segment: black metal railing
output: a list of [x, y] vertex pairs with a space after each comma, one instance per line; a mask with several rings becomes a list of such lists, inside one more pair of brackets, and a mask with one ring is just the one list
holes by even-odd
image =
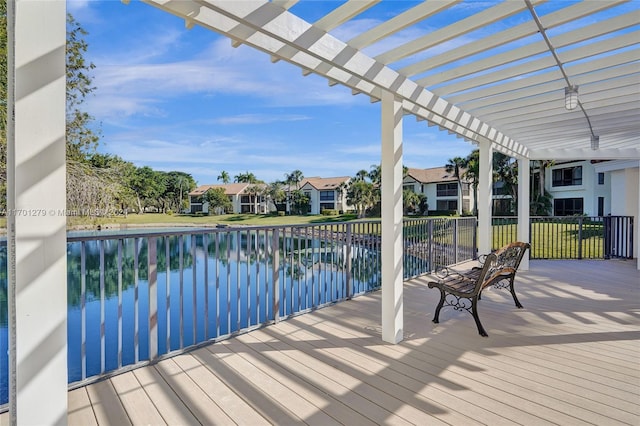
[[[381, 284], [381, 221], [358, 221], [353, 222], [264, 227], [225, 227], [200, 229], [188, 228], [157, 230], [97, 231], [69, 234], [67, 240], [68, 353], [70, 387], [77, 387], [117, 372], [143, 365], [204, 343], [223, 339], [302, 313], [379, 289]], [[475, 218], [426, 218], [407, 220], [404, 224], [404, 277], [408, 278], [430, 272], [440, 266], [471, 260], [475, 254]], [[0, 247], [0, 265], [5, 267], [0, 281], [0, 330], [0, 364], [7, 366], [6, 263], [6, 241]], [[7, 402], [7, 367], [0, 369], [0, 404]]]
[[[594, 217], [580, 216], [568, 216], [564, 217], [531, 217], [530, 222], [531, 259], [593, 259], [626, 258], [630, 259], [634, 257], [633, 236], [633, 217], [625, 216], [598, 216]], [[493, 236], [492, 249], [497, 249], [517, 239], [517, 227], [518, 219], [514, 217], [493, 217], [492, 222], [492, 230]]]

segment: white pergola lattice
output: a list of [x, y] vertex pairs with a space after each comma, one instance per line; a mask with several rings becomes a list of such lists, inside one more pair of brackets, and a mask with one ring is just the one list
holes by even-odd
[[[184, 19], [187, 28], [199, 25], [229, 37], [235, 47], [245, 43], [270, 55], [273, 61], [285, 60], [301, 68], [304, 75], [314, 73], [327, 78], [329, 85], [342, 84], [381, 103], [382, 215], [383, 261], [382, 337], [392, 343], [403, 339], [402, 274], [402, 118], [409, 114], [480, 146], [479, 250], [490, 250], [491, 156], [495, 149], [519, 159], [518, 239], [528, 241], [529, 164], [531, 160], [581, 159], [627, 160], [606, 170], [626, 170], [620, 177], [625, 193], [636, 198], [632, 211], [638, 224], [640, 201], [640, 94], [640, 3], [620, 0], [573, 1], [511, 0], [485, 3], [458, 0], [400, 1], [326, 1], [328, 13], [311, 23], [304, 19], [306, 0], [142, 0]], [[10, 407], [12, 424], [65, 424], [67, 415], [66, 300], [66, 222], [63, 216], [37, 214], [65, 210], [65, 97], [64, 92], [65, 0], [8, 0], [8, 209], [35, 214], [22, 216], [8, 215], [10, 350]], [[336, 37], [341, 27], [355, 19], [376, 17], [378, 24], [345, 40]], [[580, 107], [571, 111], [564, 110], [564, 89], [569, 85], [579, 85]], [[591, 149], [591, 135], [599, 137], [599, 149]], [[520, 268], [529, 267], [526, 258]], [[442, 45], [452, 46], [439, 53]]]
[[[471, 141], [491, 140], [499, 150], [531, 159], [599, 159], [640, 158], [640, 128], [637, 123], [640, 112], [640, 8], [626, 0], [563, 2], [550, 13], [537, 12], [547, 2], [540, 0], [531, 0], [531, 8], [538, 16], [571, 83], [579, 86], [580, 100], [601, 143], [598, 150], [591, 150], [589, 127], [581, 108], [571, 111], [564, 110], [564, 89], [567, 85], [559, 66], [538, 28], [526, 0], [496, 2], [463, 19], [457, 18], [465, 2], [454, 0], [415, 2], [398, 2], [397, 15], [389, 16], [389, 7], [385, 8], [386, 20], [348, 40], [341, 40], [332, 35], [333, 30], [382, 6], [388, 6], [389, 1], [332, 1], [330, 12], [311, 24], [296, 14], [297, 6], [304, 6], [304, 1], [282, 1], [142, 0], [184, 19], [187, 27], [199, 25], [229, 37], [235, 45], [247, 44], [271, 55], [273, 61], [284, 60], [300, 67], [305, 74], [314, 73], [326, 77], [331, 85], [340, 84], [350, 87], [355, 94], [362, 93], [380, 101], [382, 91], [389, 91], [402, 101], [405, 111]], [[444, 42], [457, 46], [442, 53], [431, 53]], [[365, 52], [380, 50], [381, 46], [393, 46], [373, 57]], [[413, 29], [414, 38], [406, 39], [407, 29]], [[396, 39], [404, 40], [401, 44], [393, 44]]]

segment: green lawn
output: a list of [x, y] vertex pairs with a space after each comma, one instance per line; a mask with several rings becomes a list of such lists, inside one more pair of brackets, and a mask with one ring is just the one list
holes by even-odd
[[[96, 218], [86, 217], [68, 217], [68, 229], [75, 229], [100, 226], [104, 228], [125, 226], [133, 228], [137, 225], [148, 226], [214, 226], [218, 224], [258, 226], [276, 226], [289, 225], [357, 221], [356, 215], [348, 214], [335, 216], [313, 215], [300, 216], [296, 215], [286, 216], [243, 214], [231, 214], [214, 216], [192, 215], [172, 215], [148, 213], [142, 215], [131, 214], [126, 217]], [[576, 258], [578, 254], [578, 246], [581, 245], [581, 255], [587, 258], [602, 258], [602, 224], [584, 224], [581, 242], [578, 244], [578, 225], [569, 223], [537, 223], [532, 226], [532, 257], [537, 258]], [[516, 223], [505, 225], [493, 225], [493, 247], [497, 248], [516, 239]], [[379, 223], [370, 223], [354, 228], [352, 232], [379, 234]], [[0, 229], [6, 229], [6, 218], [0, 217]]]
[[336, 222], [350, 221], [356, 219], [356, 215], [323, 216], [319, 215], [297, 216], [298, 215], [286, 216], [243, 214], [233, 214], [206, 216], [202, 215], [171, 215], [152, 213], [139, 214], [130, 214], [126, 218], [121, 216], [108, 218], [70, 217], [68, 221], [68, 227], [71, 228], [101, 225], [103, 227], [122, 225], [132, 226], [137, 225], [149, 226], [153, 225], [164, 226], [213, 226], [218, 224], [263, 226]]

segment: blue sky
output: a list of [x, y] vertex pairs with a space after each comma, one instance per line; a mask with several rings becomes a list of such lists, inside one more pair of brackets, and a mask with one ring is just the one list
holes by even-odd
[[[223, 169], [232, 176], [249, 171], [268, 183], [283, 178], [284, 174], [299, 168], [306, 176], [353, 176], [360, 169], [368, 169], [380, 161], [380, 103], [371, 104], [367, 96], [353, 96], [349, 89], [339, 86], [329, 87], [326, 79], [313, 75], [303, 77], [300, 69], [284, 62], [273, 64], [268, 56], [246, 46], [233, 48], [228, 38], [198, 27], [187, 31], [183, 21], [172, 15], [134, 0], [128, 5], [115, 1], [84, 1], [68, 0], [68, 9], [88, 32], [89, 50], [86, 57], [95, 64], [94, 81], [97, 90], [86, 102], [86, 108], [101, 126], [102, 142], [99, 151], [118, 155], [138, 166], [147, 165], [158, 170], [178, 170], [190, 173], [199, 184], [217, 183], [217, 177]], [[474, 148], [471, 144], [407, 116], [404, 121], [404, 164], [410, 167], [426, 168], [444, 165], [450, 157], [467, 155]], [[311, 2], [313, 7], [327, 7], [327, 2]], [[352, 25], [371, 25], [371, 17], [368, 22], [356, 22]]]
[[[329, 87], [325, 78], [314, 75], [303, 77], [300, 69], [285, 62], [271, 63], [269, 56], [244, 45], [234, 49], [229, 39], [197, 26], [188, 31], [183, 20], [136, 0], [127, 5], [119, 1], [68, 0], [68, 9], [89, 33], [86, 39], [89, 45], [88, 59], [96, 65], [94, 80], [97, 90], [86, 103], [86, 108], [100, 125], [103, 137], [99, 151], [117, 155], [139, 166], [147, 165], [157, 170], [190, 172], [199, 184], [215, 184], [221, 171], [227, 171], [232, 176], [249, 171], [266, 182], [283, 179], [285, 173], [298, 169], [306, 176], [351, 176], [380, 162], [380, 103], [371, 103], [365, 95], [352, 96], [349, 89], [339, 86]], [[409, 167], [424, 168], [443, 166], [450, 158], [469, 155], [475, 146], [408, 116], [404, 120], [404, 164]], [[395, 13], [416, 5], [415, 1], [386, 1], [331, 32], [343, 40], [380, 22], [391, 7]], [[450, 49], [475, 37], [530, 19], [527, 11], [488, 28], [484, 28], [433, 48], [423, 54], [409, 58], [410, 62]], [[432, 21], [409, 28], [364, 50], [373, 57], [389, 49], [391, 45], [447, 23]], [[342, 2], [302, 0], [292, 10], [311, 23]], [[455, 16], [459, 19], [496, 2], [473, 1], [456, 5]], [[549, 1], [535, 8], [543, 15], [574, 1]], [[531, 43], [531, 39], [522, 39], [519, 44]], [[592, 22], [574, 22], [578, 27]], [[401, 60], [394, 68], [404, 65]]]

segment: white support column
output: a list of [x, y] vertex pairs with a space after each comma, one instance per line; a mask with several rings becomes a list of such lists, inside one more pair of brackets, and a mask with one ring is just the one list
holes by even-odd
[[8, 33], [7, 172], [8, 290], [10, 339], [9, 352], [9, 394], [10, 424], [51, 425], [67, 423], [67, 298], [65, 188], [66, 173], [65, 156], [65, 84], [66, 2], [62, 0], [39, 1], [8, 0]]
[[[518, 241], [526, 242], [530, 242], [530, 229], [529, 225], [530, 219], [530, 160], [527, 158], [518, 159], [518, 218], [517, 237]], [[521, 270], [529, 270], [529, 266], [530, 250], [522, 258], [519, 268]]]
[[382, 158], [381, 163], [382, 185], [381, 189], [382, 201], [382, 337], [385, 342], [398, 343], [403, 339], [403, 233], [402, 187], [402, 126], [403, 112], [401, 102], [397, 101], [393, 94], [383, 90], [381, 108], [382, 136]]
[[479, 142], [479, 174], [478, 199], [478, 248], [479, 254], [487, 254], [491, 252], [492, 244], [492, 232], [491, 228], [492, 214], [492, 202], [493, 172], [492, 165], [493, 149], [490, 141], [484, 139]]
[[637, 187], [638, 191], [637, 197], [638, 195], [638, 203], [636, 213], [634, 220], [635, 221], [634, 225], [636, 234], [635, 238], [634, 253], [636, 257], [637, 261], [637, 269], [640, 270], [640, 160], [639, 162]]

